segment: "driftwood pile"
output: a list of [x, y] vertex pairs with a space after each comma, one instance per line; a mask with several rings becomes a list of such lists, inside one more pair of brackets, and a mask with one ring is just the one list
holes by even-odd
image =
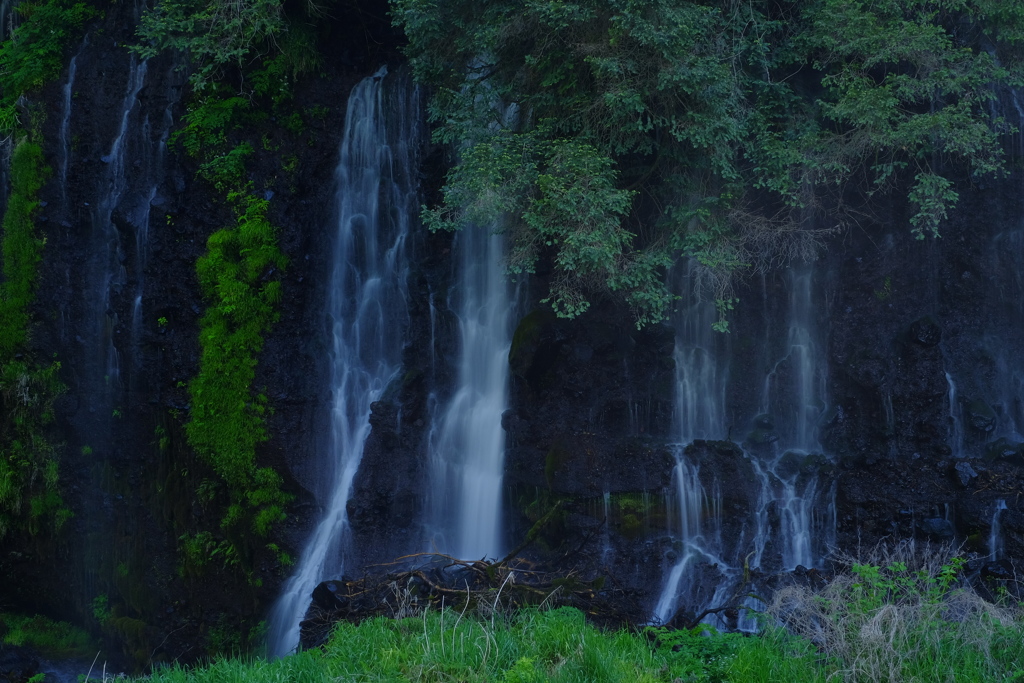
[[306, 649], [320, 646], [327, 640], [335, 623], [342, 620], [357, 623], [376, 616], [399, 618], [418, 615], [425, 608], [468, 610], [485, 616], [526, 606], [573, 606], [584, 612], [594, 621], [611, 626], [642, 623], [647, 615], [633, 593], [620, 587], [606, 576], [583, 577], [571, 572], [558, 574], [541, 570], [525, 560], [508, 557], [499, 561], [464, 561], [446, 555], [422, 553], [403, 557], [378, 568], [382, 572], [357, 579], [341, 579], [322, 582], [313, 592], [311, 605], [301, 626], [301, 646]]

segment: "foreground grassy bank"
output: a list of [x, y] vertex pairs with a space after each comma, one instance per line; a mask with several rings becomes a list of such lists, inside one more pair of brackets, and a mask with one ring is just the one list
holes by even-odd
[[815, 588], [795, 586], [779, 590], [764, 619], [769, 625], [757, 636], [718, 633], [707, 629], [673, 630], [657, 628], [607, 633], [587, 623], [584, 613], [574, 609], [524, 610], [488, 618], [435, 610], [408, 619], [371, 619], [359, 625], [340, 623], [326, 647], [270, 662], [225, 660], [200, 670], [163, 669], [150, 680], [169, 683], [194, 683], [242, 681], [443, 681], [525, 683], [547, 681], [738, 682], [899, 682], [1024, 681], [1024, 623], [1019, 605], [1005, 597], [1002, 606], [984, 600], [960, 578], [963, 561], [888, 555], [881, 564], [851, 564], [848, 571]]
[[[404, 619], [373, 618], [358, 625], [340, 622], [325, 646], [273, 661], [256, 658], [223, 659], [197, 669], [163, 668], [146, 678], [153, 683], [229, 683], [233, 682], [440, 681], [522, 683], [554, 681], [693, 682], [721, 683], [886, 682], [951, 683], [998, 681], [1024, 683], [1024, 617], [1016, 585], [985, 585], [986, 594], [993, 588], [998, 602], [982, 599], [964, 578], [965, 562], [946, 553], [923, 552], [911, 543], [876, 550], [867, 562], [845, 561], [845, 569], [824, 580], [778, 588], [762, 619], [765, 626], [759, 635], [722, 634], [705, 627], [688, 631], [658, 628], [606, 631], [589, 624], [583, 612], [572, 608], [491, 611], [500, 600], [476, 601], [477, 610], [431, 609]], [[0, 642], [43, 648], [60, 642], [67, 651], [88, 647], [43, 618], [25, 620], [0, 614]]]
[[586, 623], [583, 613], [569, 607], [547, 611], [525, 610], [493, 621], [459, 615], [456, 611], [429, 612], [419, 617], [396, 620], [378, 618], [355, 625], [341, 623], [325, 649], [303, 652], [275, 661], [222, 660], [200, 670], [165, 670], [155, 673], [150, 680], [168, 683], [192, 683], [272, 681], [444, 681], [528, 683], [544, 681], [742, 681], [799, 680], [825, 680], [816, 671], [816, 655], [806, 643], [780, 633], [764, 638], [745, 638], [736, 634], [707, 636], [690, 631], [603, 632]]

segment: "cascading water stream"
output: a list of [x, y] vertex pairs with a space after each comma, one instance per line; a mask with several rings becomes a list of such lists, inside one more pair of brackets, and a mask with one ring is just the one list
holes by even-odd
[[387, 76], [384, 68], [375, 75], [360, 82], [350, 95], [336, 176], [336, 235], [327, 306], [333, 341], [330, 357], [331, 404], [329, 445], [323, 461], [321, 477], [330, 490], [319, 492], [324, 514], [302, 553], [295, 571], [287, 582], [271, 616], [270, 650], [277, 657], [294, 650], [299, 638], [299, 624], [309, 604], [309, 596], [318, 582], [343, 572], [351, 550], [346, 507], [370, 428], [370, 410], [399, 372], [408, 319], [407, 296], [408, 260], [407, 247], [412, 219], [416, 214], [415, 158], [419, 136], [419, 96], [401, 79]]
[[826, 368], [823, 347], [817, 340], [816, 309], [814, 301], [814, 269], [808, 266], [789, 270], [788, 285], [790, 293], [787, 338], [782, 355], [765, 377], [758, 427], [775, 428], [779, 436], [771, 459], [754, 463], [762, 488], [758, 506], [754, 566], [760, 566], [771, 531], [768, 522], [768, 507], [774, 505], [778, 513], [782, 567], [788, 570], [800, 565], [813, 566], [818, 559], [815, 553], [815, 528], [825, 520], [816, 520], [817, 480], [815, 475], [805, 480], [800, 476], [808, 454], [822, 451], [817, 439], [817, 422], [826, 409]]
[[[720, 362], [719, 344], [723, 343], [712, 327], [717, 315], [714, 305], [695, 296], [697, 266], [690, 260], [681, 269], [675, 288], [681, 295], [680, 304], [673, 318], [676, 334], [674, 351], [675, 369], [675, 431], [678, 443], [674, 453], [676, 464], [673, 471], [674, 495], [670, 497], [678, 510], [678, 529], [673, 530], [681, 546], [678, 558], [667, 575], [654, 611], [654, 620], [658, 623], [665, 623], [675, 612], [694, 565], [701, 558], [714, 558], [715, 563], [724, 568], [727, 564], [715, 556], [719, 551], [720, 543], [706, 543], [703, 518], [706, 509], [720, 510], [721, 494], [709, 498], [699, 477], [699, 468], [688, 462], [683, 451], [684, 445], [696, 439], [722, 439], [728, 435], [724, 421], [727, 366]], [[711, 514], [710, 518], [714, 529], [707, 529], [713, 542], [720, 533], [720, 515]]]
[[[812, 268], [790, 269], [788, 282], [790, 293], [787, 338], [782, 357], [777, 360], [765, 379], [761, 409], [762, 413], [774, 415], [782, 448], [808, 452], [820, 450], [816, 430], [818, 420], [825, 410], [825, 365], [821, 346], [817, 341], [816, 309], [813, 299], [814, 273]], [[788, 372], [781, 372], [783, 365]]]
[[60, 152], [59, 156], [60, 162], [58, 175], [64, 211], [68, 213], [67, 198], [67, 177], [71, 154], [70, 126], [73, 101], [74, 87], [77, 71], [77, 61], [88, 42], [86, 38], [78, 52], [71, 58], [68, 68], [68, 78], [62, 90], [62, 113], [58, 139]]
[[[137, 173], [146, 180], [133, 197], [134, 203], [121, 209], [134, 231], [135, 241], [134, 266], [133, 270], [134, 290], [131, 319], [131, 345], [134, 362], [133, 379], [138, 380], [141, 376], [143, 358], [139, 348], [142, 342], [144, 324], [143, 307], [146, 281], [145, 273], [148, 262], [150, 219], [151, 207], [163, 204], [164, 200], [159, 194], [159, 189], [165, 178], [165, 162], [168, 140], [174, 124], [173, 109], [177, 102], [177, 97], [167, 97], [167, 102], [158, 124], [158, 134], [154, 140], [153, 126], [147, 114], [141, 125], [141, 144], [135, 163]], [[172, 64], [171, 73], [176, 69]]]
[[674, 491], [678, 512], [678, 528], [675, 533], [682, 543], [677, 560], [667, 576], [658, 601], [654, 609], [654, 619], [656, 623], [665, 623], [673, 616], [679, 603], [681, 587], [687, 572], [698, 559], [706, 554], [701, 544], [702, 517], [709, 501], [699, 477], [699, 469], [687, 462], [679, 449], [676, 456], [676, 465], [673, 472]]
[[964, 436], [956, 385], [952, 376], [949, 372], [945, 372], [945, 377], [947, 384], [947, 398], [949, 407], [950, 423], [950, 434], [949, 436], [950, 444], [954, 457], [959, 458], [963, 458], [963, 450]]
[[993, 562], [1003, 558], [1003, 541], [1001, 533], [1000, 518], [1002, 511], [1008, 509], [1004, 499], [997, 499], [990, 527], [989, 544], [989, 557]]
[[508, 355], [511, 344], [510, 314], [511, 298], [504, 266], [504, 237], [492, 226], [470, 226], [457, 236], [457, 282], [450, 306], [458, 318], [460, 343], [457, 382], [453, 394], [439, 416], [440, 424], [432, 426], [429, 442], [432, 472], [428, 548], [467, 559], [498, 556], [503, 546], [501, 521], [505, 436], [500, 420], [508, 401]]
[[94, 249], [91, 273], [85, 290], [87, 310], [91, 309], [90, 322], [92, 329], [90, 336], [93, 345], [91, 366], [94, 374], [102, 378], [94, 377], [91, 386], [106, 386], [108, 395], [119, 387], [121, 370], [120, 353], [115, 343], [115, 332], [118, 322], [112, 303], [113, 296], [125, 285], [126, 277], [123, 265], [124, 254], [118, 231], [111, 218], [129, 185], [126, 170], [126, 151], [132, 112], [138, 104], [138, 96], [146, 79], [147, 62], [138, 62], [133, 55], [130, 61], [127, 89], [121, 111], [119, 126], [109, 152], [100, 159], [107, 165], [100, 189], [99, 199], [95, 204], [92, 218]]
[[682, 298], [673, 320], [676, 332], [674, 351], [675, 369], [675, 429], [680, 443], [684, 444], [696, 439], [723, 439], [727, 437], [725, 418], [725, 394], [729, 366], [719, 359], [728, 356], [719, 349], [725, 342], [722, 335], [712, 328], [718, 317], [714, 303], [700, 299], [694, 294], [697, 265], [691, 260], [684, 265], [676, 288]]
[[[124, 551], [125, 545], [112, 542], [114, 534], [138, 542], [149, 530], [143, 517], [126, 514], [111, 500], [122, 500], [122, 494], [114, 494], [107, 473], [120, 456], [128, 457], [123, 444], [142, 428], [141, 415], [150, 411], [142, 397], [132, 393], [141, 372], [130, 372], [140, 366], [141, 345], [131, 338], [128, 322], [138, 294], [133, 278], [141, 278], [139, 241], [131, 236], [140, 221], [148, 225], [151, 189], [163, 181], [165, 160], [154, 152], [152, 137], [157, 134], [147, 123], [151, 104], [161, 97], [173, 98], [182, 78], [170, 77], [162, 83], [147, 62], [126, 54], [116, 73], [124, 78], [119, 110], [110, 117], [108, 139], [96, 144], [102, 166], [89, 182], [82, 182], [95, 162], [78, 158], [72, 140], [88, 126], [88, 111], [96, 93], [82, 93], [85, 105], [75, 98], [77, 77], [95, 57], [88, 41], [84, 41], [68, 70], [60, 118], [56, 121], [58, 148], [54, 165], [57, 177], [65, 176], [71, 187], [61, 189], [62, 227], [68, 231], [59, 238], [73, 240], [83, 250], [83, 267], [64, 269], [67, 287], [76, 294], [67, 316], [58, 322], [67, 353], [69, 374], [76, 394], [90, 397], [83, 409], [68, 414], [70, 433], [88, 466], [83, 472], [81, 531], [76, 538], [83, 561], [78, 566], [83, 594], [104, 594], [116, 580], [97, 558]], [[172, 122], [164, 116], [165, 129]]]

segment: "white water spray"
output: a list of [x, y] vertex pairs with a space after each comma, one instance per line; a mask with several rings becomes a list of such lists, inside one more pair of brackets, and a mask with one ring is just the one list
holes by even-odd
[[813, 295], [814, 287], [813, 268], [791, 269], [789, 276], [789, 323], [783, 357], [777, 360], [765, 379], [760, 410], [763, 415], [773, 415], [780, 437], [773, 458], [754, 463], [761, 485], [757, 514], [757, 528], [753, 566], [760, 566], [771, 534], [768, 511], [773, 505], [779, 516], [778, 543], [782, 568], [791, 570], [798, 566], [812, 567], [819, 559], [816, 550], [816, 532], [824, 531], [826, 536], [831, 533], [827, 527], [831, 518], [827, 515], [815, 517], [817, 500], [817, 475], [800, 476], [805, 464], [813, 467], [814, 463], [807, 462], [808, 454], [822, 451], [817, 436], [817, 424], [826, 407], [826, 363], [818, 335]]
[[453, 394], [440, 416], [440, 424], [431, 431], [430, 442], [433, 493], [428, 531], [428, 548], [468, 559], [499, 556], [503, 549], [501, 521], [505, 436], [500, 419], [508, 404], [508, 355], [511, 343], [510, 317], [511, 301], [504, 265], [504, 238], [490, 226], [469, 226], [458, 235], [456, 245], [459, 254], [457, 283], [452, 307], [458, 317], [460, 345], [457, 384]]
[[417, 213], [413, 168], [418, 138], [419, 103], [417, 94], [401, 84], [395, 97], [388, 97], [390, 79], [384, 69], [359, 83], [350, 95], [336, 176], [337, 219], [333, 263], [327, 299], [333, 342], [330, 358], [331, 402], [329, 447], [323, 462], [322, 480], [330, 484], [325, 493], [323, 516], [303, 551], [295, 571], [287, 582], [271, 616], [270, 653], [281, 657], [295, 648], [299, 638], [299, 624], [308, 606], [311, 592], [320, 581], [345, 572], [351, 550], [346, 507], [370, 428], [370, 410], [399, 371], [407, 321], [408, 242], [412, 217]]
[[113, 213], [128, 189], [129, 175], [126, 171], [126, 151], [133, 110], [138, 106], [138, 95], [144, 85], [147, 73], [147, 62], [138, 62], [133, 55], [130, 62], [126, 94], [123, 102], [118, 130], [108, 153], [100, 158], [107, 165], [93, 217], [93, 238], [99, 246], [86, 293], [86, 305], [93, 308], [93, 337], [98, 343], [95, 361], [102, 372], [103, 384], [109, 389], [120, 387], [121, 371], [120, 353], [115, 344], [114, 337], [119, 321], [112, 305], [113, 295], [120, 291], [126, 280], [122, 245], [117, 227], [112, 222]]
[[728, 564], [716, 555], [721, 549], [720, 526], [721, 495], [717, 490], [709, 497], [699, 477], [699, 468], [686, 460], [684, 445], [696, 439], [726, 438], [725, 406], [726, 367], [720, 361], [719, 347], [723, 342], [712, 326], [718, 316], [714, 305], [695, 296], [697, 267], [691, 260], [683, 266], [677, 279], [676, 291], [680, 292], [681, 300], [673, 320], [676, 332], [674, 352], [675, 368], [675, 431], [679, 445], [675, 451], [676, 464], [673, 471], [674, 499], [678, 520], [674, 535], [680, 546], [677, 558], [666, 578], [654, 611], [654, 622], [663, 623], [671, 619], [694, 577], [693, 570], [698, 562], [705, 559], [724, 569]]
[[994, 561], [1001, 559], [1003, 555], [1003, 540], [1001, 534], [1000, 518], [1002, 511], [1006, 510], [1007, 506], [1004, 499], [997, 499], [990, 526], [989, 545], [989, 558]]

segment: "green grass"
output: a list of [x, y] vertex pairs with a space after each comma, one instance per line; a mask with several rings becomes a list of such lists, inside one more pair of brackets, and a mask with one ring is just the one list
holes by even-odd
[[869, 563], [854, 563], [819, 590], [796, 586], [779, 590], [764, 617], [768, 625], [760, 635], [722, 634], [706, 627], [676, 631], [659, 628], [605, 632], [588, 623], [583, 613], [573, 608], [531, 609], [489, 616], [432, 611], [407, 619], [374, 618], [358, 625], [340, 622], [326, 646], [275, 661], [226, 659], [196, 670], [166, 669], [153, 674], [154, 683], [193, 683], [243, 681], [443, 681], [516, 683], [629, 681], [676, 683], [845, 683], [998, 681], [1024, 683], [1024, 619], [1018, 606], [987, 603], [957, 577], [963, 561], [935, 555], [907, 556], [905, 547]]
[[196, 683], [301, 681], [310, 683], [334, 681], [459, 681], [467, 683], [499, 682], [504, 683], [696, 682], [825, 681], [824, 674], [816, 667], [819, 657], [808, 643], [778, 632], [764, 639], [695, 630], [669, 632], [659, 629], [605, 632], [587, 623], [583, 613], [571, 607], [546, 611], [524, 610], [492, 621], [447, 610], [399, 620], [376, 618], [357, 625], [341, 622], [325, 648], [302, 652], [276, 661], [225, 659], [192, 671], [179, 668], [159, 670], [149, 680], [153, 683]]
[[306, 651], [274, 662], [225, 660], [192, 672], [176, 669], [158, 672], [150, 679], [154, 682], [183, 683], [190, 681], [329, 681], [348, 680], [373, 681], [504, 681], [519, 683], [538, 681], [672, 681], [666, 659], [651, 648], [648, 639], [625, 632], [604, 633], [586, 624], [583, 613], [566, 607], [545, 612], [523, 611], [508, 619], [488, 620], [461, 616], [455, 611], [431, 612], [419, 617], [397, 620], [378, 618], [356, 625], [341, 623], [325, 649]]

